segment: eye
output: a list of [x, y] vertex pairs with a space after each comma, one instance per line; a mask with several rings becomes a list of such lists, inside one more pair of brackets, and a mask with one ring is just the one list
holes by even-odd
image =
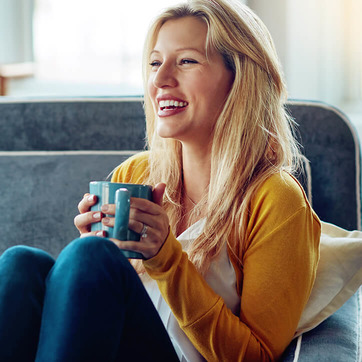
[[152, 68], [159, 67], [161, 64], [161, 62], [156, 60], [155, 61], [151, 61], [149, 64]]
[[197, 64], [198, 62], [196, 60], [190, 59], [182, 59], [180, 62], [180, 64]]

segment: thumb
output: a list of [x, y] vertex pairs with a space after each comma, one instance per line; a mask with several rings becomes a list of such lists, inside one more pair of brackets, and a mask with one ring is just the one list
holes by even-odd
[[163, 196], [165, 191], [166, 185], [167, 184], [162, 183], [158, 183], [154, 188], [152, 194], [153, 202], [159, 205], [160, 206], [162, 206], [163, 200]]

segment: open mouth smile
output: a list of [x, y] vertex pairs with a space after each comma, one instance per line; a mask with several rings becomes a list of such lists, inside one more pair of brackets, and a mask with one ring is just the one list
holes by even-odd
[[189, 103], [185, 101], [185, 102], [173, 100], [163, 100], [159, 101], [159, 106], [161, 111], [167, 110], [171, 110], [185, 108], [188, 104]]

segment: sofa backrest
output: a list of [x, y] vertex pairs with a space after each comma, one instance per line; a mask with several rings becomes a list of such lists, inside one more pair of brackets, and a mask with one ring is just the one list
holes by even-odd
[[0, 151], [90, 150], [140, 150], [144, 148], [145, 140], [145, 120], [142, 102], [142, 98], [120, 98], [106, 97], [104, 98], [89, 98], [75, 99], [71, 98], [51, 99], [44, 98], [32, 99], [0, 100]]
[[291, 101], [287, 105], [288, 110], [298, 125], [298, 137], [303, 153], [310, 162], [311, 172], [312, 202], [314, 208], [321, 220], [332, 223], [349, 230], [361, 228], [361, 186], [360, 175], [361, 171], [360, 144], [357, 133], [345, 114], [333, 107], [321, 102]]

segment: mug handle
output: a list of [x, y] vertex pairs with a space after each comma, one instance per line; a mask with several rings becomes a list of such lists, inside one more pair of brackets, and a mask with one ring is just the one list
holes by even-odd
[[116, 207], [115, 216], [115, 224], [113, 230], [113, 238], [120, 240], [126, 240], [127, 238], [128, 225], [129, 221], [130, 203], [130, 198], [131, 196], [129, 191], [125, 188], [121, 188], [116, 191], [115, 196], [115, 203]]

